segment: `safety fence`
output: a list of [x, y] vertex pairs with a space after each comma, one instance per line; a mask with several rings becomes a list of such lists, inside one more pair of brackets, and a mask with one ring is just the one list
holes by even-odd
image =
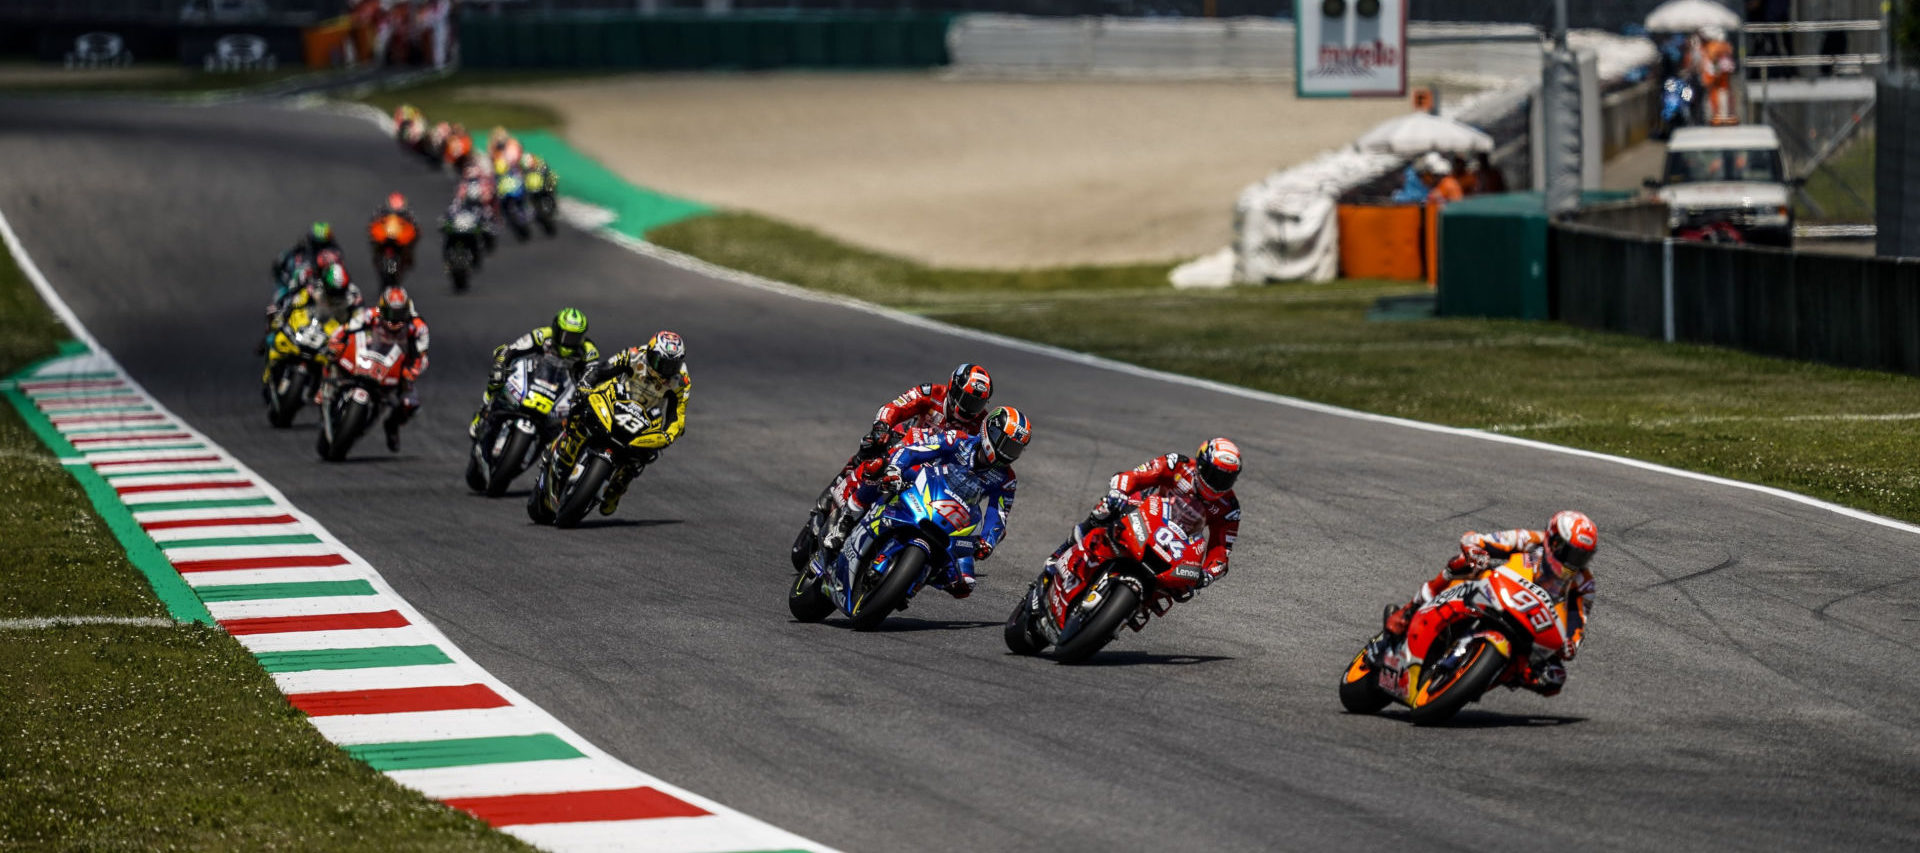
[[1718, 245], [1626, 235], [1581, 223], [1563, 222], [1550, 226], [1550, 314], [1555, 318], [1577, 326], [1624, 332], [1658, 339], [1725, 346], [1768, 355], [1920, 375], [1920, 259], [1837, 256], [1741, 246]]
[[947, 15], [873, 13], [814, 15], [780, 13], [741, 14], [724, 16], [682, 15], [579, 17], [514, 17], [464, 16], [459, 26], [463, 66], [470, 68], [624, 68], [652, 70], [741, 69], [794, 67], [839, 69], [932, 67], [948, 63]]

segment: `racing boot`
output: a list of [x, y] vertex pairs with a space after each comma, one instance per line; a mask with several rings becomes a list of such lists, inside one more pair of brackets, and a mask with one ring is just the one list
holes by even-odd
[[1399, 606], [1388, 605], [1383, 612], [1382, 621], [1383, 630], [1389, 638], [1396, 641], [1405, 636], [1410, 619], [1416, 606], [1413, 601]]
[[603, 516], [611, 516], [617, 509], [620, 501], [631, 482], [639, 473], [640, 469], [634, 466], [622, 466], [612, 474], [604, 491], [599, 513]]
[[833, 527], [822, 540], [818, 553], [829, 557], [838, 552], [848, 536], [859, 523], [864, 513], [847, 507], [838, 517]]
[[390, 452], [397, 453], [400, 448], [400, 438], [399, 425], [391, 420], [384, 422], [385, 441]]

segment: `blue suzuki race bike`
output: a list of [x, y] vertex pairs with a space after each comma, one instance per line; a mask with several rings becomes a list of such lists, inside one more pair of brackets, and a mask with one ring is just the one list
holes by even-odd
[[972, 554], [978, 522], [970, 499], [977, 499], [981, 487], [964, 473], [930, 465], [921, 467], [906, 488], [871, 507], [837, 553], [819, 554], [800, 572], [790, 590], [788, 603], [795, 620], [819, 623], [836, 610], [846, 616], [855, 630], [872, 630], [890, 614], [903, 608], [930, 578], [944, 577], [957, 553]]

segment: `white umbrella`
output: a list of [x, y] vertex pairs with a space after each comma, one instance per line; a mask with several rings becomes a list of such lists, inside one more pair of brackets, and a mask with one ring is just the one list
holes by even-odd
[[1411, 156], [1431, 151], [1458, 154], [1493, 151], [1494, 143], [1490, 136], [1461, 122], [1421, 112], [1414, 112], [1383, 122], [1359, 138], [1355, 144], [1359, 149]]
[[1654, 9], [1645, 20], [1644, 25], [1649, 32], [1661, 33], [1680, 32], [1694, 32], [1707, 27], [1717, 27], [1723, 29], [1738, 29], [1742, 22], [1740, 16], [1725, 6], [1706, 0], [1671, 0]]

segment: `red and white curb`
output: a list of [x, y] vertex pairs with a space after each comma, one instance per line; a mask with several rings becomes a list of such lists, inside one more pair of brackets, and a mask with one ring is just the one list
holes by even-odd
[[157, 402], [98, 347], [27, 257], [2, 217], [0, 232], [47, 302], [92, 351], [55, 358], [10, 381], [55, 430], [62, 463], [96, 471], [217, 622], [254, 654], [292, 704], [304, 711], [323, 736], [394, 780], [546, 850], [675, 853], [829, 849], [644, 773], [605, 753], [481, 668], [391, 588], [375, 569], [245, 465]]

